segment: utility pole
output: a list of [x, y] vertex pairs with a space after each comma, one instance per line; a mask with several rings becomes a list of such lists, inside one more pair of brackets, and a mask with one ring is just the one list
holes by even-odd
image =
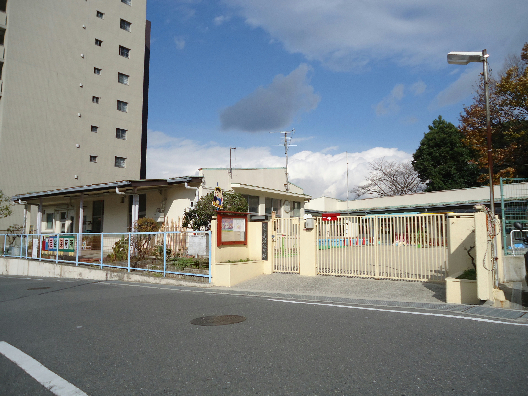
[[[285, 188], [286, 191], [289, 191], [289, 185], [288, 164], [288, 148], [292, 146], [297, 146], [291, 144], [291, 140], [293, 135], [295, 131], [295, 129], [290, 130], [292, 131], [285, 131], [277, 132], [284, 135], [284, 141], [283, 145], [285, 149], [286, 164], [285, 171], [285, 175], [286, 179]], [[269, 133], [273, 133], [275, 132], [271, 132]]]
[[230, 157], [229, 170], [230, 178], [232, 178], [232, 150], [236, 150], [236, 147], [230, 147]]

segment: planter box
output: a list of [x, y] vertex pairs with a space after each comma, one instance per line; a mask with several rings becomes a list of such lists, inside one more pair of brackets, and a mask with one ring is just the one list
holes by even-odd
[[457, 279], [455, 278], [462, 274], [462, 272], [455, 274], [451, 277], [446, 278], [446, 303], [463, 304], [479, 304], [480, 302], [477, 295], [477, 280]]

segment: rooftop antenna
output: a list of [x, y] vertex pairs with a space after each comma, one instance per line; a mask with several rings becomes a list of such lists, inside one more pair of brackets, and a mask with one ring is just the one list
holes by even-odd
[[[288, 148], [297, 145], [292, 145], [291, 142], [292, 137], [295, 131], [295, 129], [290, 130], [292, 131], [285, 131], [277, 132], [284, 135], [284, 141], [283, 145], [285, 150], [286, 163], [285, 172], [286, 179], [285, 188], [286, 191], [289, 191], [289, 185], [288, 164]], [[273, 133], [275, 132], [271, 132], [269, 133]], [[279, 145], [280, 146], [283, 144]]]
[[230, 178], [232, 178], [232, 150], [236, 150], [236, 147], [230, 147], [230, 161], [229, 170]]

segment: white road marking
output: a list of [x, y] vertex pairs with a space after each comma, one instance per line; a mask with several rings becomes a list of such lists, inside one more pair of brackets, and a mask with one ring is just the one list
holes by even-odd
[[1, 353], [20, 367], [41, 384], [57, 396], [86, 396], [88, 395], [59, 376], [48, 369], [36, 360], [23, 352], [4, 341], [0, 341], [0, 353]]
[[456, 315], [452, 315], [432, 313], [422, 312], [408, 311], [404, 311], [388, 309], [375, 308], [345, 305], [325, 303], [308, 302], [288, 300], [272, 299], [267, 299], [270, 301], [298, 304], [313, 305], [334, 307], [343, 308], [362, 310], [385, 312], [406, 314], [415, 315], [430, 316], [451, 318], [491, 323], [511, 325], [518, 326], [528, 326], [528, 324], [524, 323], [518, 323], [506, 322], [482, 318], [469, 317]]

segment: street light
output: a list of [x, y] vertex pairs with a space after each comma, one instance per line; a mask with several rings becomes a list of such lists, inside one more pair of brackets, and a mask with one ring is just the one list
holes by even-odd
[[480, 52], [452, 52], [448, 53], [447, 58], [448, 63], [451, 64], [466, 65], [471, 62], [482, 62], [483, 66], [483, 72], [485, 91], [485, 105], [486, 113], [487, 135], [488, 162], [489, 174], [490, 198], [490, 205], [492, 221], [491, 222], [491, 230], [492, 235], [491, 242], [491, 246], [494, 274], [494, 285], [496, 289], [498, 286], [497, 261], [496, 243], [494, 243], [495, 233], [495, 214], [493, 178], [492, 142], [490, 121], [489, 98], [488, 64], [488, 56], [486, 48]]

